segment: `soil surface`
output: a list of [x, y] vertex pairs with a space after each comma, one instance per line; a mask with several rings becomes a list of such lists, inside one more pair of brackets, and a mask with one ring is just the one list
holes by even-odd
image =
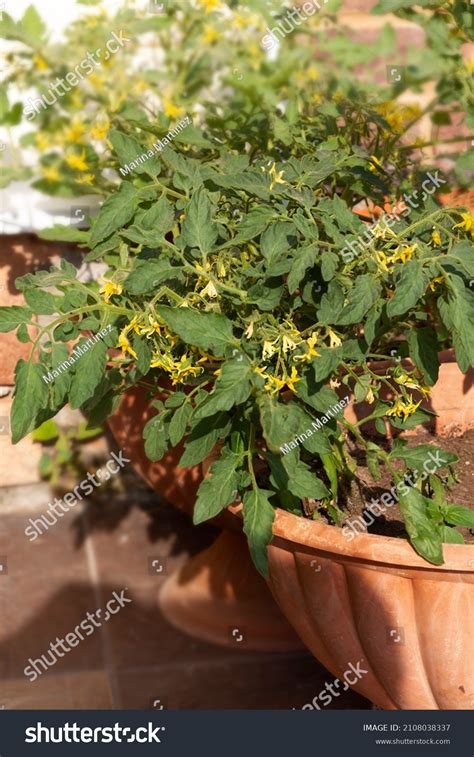
[[[353, 483], [346, 491], [340, 506], [346, 517], [341, 525], [348, 525], [358, 519], [357, 532], [365, 530], [369, 533], [403, 538], [407, 536], [400, 508], [397, 502], [387, 507], [381, 500], [382, 495], [390, 492], [392, 483], [388, 474], [383, 475], [380, 481], [375, 482], [368, 470], [364, 465], [364, 457], [355, 446], [351, 451], [352, 456], [360, 463], [357, 472], [359, 484]], [[474, 511], [474, 430], [470, 430], [460, 437], [440, 438], [423, 432], [407, 439], [409, 448], [422, 444], [431, 444], [456, 454], [460, 459], [453, 467], [457, 480], [446, 494], [446, 500], [450, 503], [464, 506]], [[459, 527], [455, 529], [462, 534], [466, 543], [474, 543], [474, 528]], [[368, 511], [366, 507], [374, 501], [379, 501], [381, 512], [375, 507], [375, 512]], [[307, 501], [305, 509], [307, 515], [311, 517], [311, 511], [315, 508]], [[445, 467], [439, 472], [446, 473]], [[324, 518], [324, 513], [319, 512]], [[400, 469], [404, 468], [402, 463]]]

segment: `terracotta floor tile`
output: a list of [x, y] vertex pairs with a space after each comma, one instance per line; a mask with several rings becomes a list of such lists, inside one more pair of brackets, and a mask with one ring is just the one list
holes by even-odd
[[58, 709], [109, 709], [113, 707], [113, 703], [108, 678], [105, 673], [98, 671], [86, 671], [79, 673], [72, 673], [60, 675], [43, 676], [33, 683], [24, 679], [3, 680], [0, 684], [0, 707], [7, 709], [37, 709], [41, 710]]
[[[121, 707], [134, 709], [151, 708], [160, 709], [163, 705], [164, 709], [283, 709], [300, 708], [311, 701], [324, 687], [325, 682], [330, 683], [335, 679], [310, 655], [287, 656], [274, 654], [270, 655], [257, 655], [247, 660], [228, 660], [219, 662], [169, 665], [158, 668], [132, 671], [121, 671], [118, 675], [118, 686]], [[369, 702], [354, 692], [348, 691], [332, 701], [330, 709], [365, 709], [371, 706]]]

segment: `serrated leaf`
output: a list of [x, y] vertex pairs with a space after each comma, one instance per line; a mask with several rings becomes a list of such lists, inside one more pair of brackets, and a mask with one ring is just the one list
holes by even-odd
[[411, 542], [416, 551], [426, 560], [431, 563], [437, 565], [443, 564], [442, 537], [440, 531], [434, 522], [429, 518], [427, 507], [429, 502], [417, 489], [409, 488], [404, 492], [399, 491], [399, 504]]
[[95, 219], [91, 231], [91, 243], [103, 240], [115, 231], [126, 224], [133, 216], [136, 210], [137, 194], [133, 184], [127, 181], [123, 181], [119, 191], [109, 196], [102, 206], [98, 215]]
[[15, 385], [14, 396], [11, 413], [11, 424], [12, 440], [14, 445], [36, 426], [36, 419], [42, 409], [47, 405], [48, 393], [47, 383], [43, 380], [44, 368], [40, 364], [20, 359], [15, 368]]
[[101, 340], [89, 347], [85, 347], [88, 340], [81, 341], [78, 344], [79, 348], [88, 350], [84, 354], [76, 358], [76, 360], [71, 378], [71, 383], [69, 399], [72, 408], [79, 408], [88, 400], [93, 396], [96, 389], [99, 385], [104, 375], [107, 357], [107, 345]]
[[194, 418], [199, 421], [220, 411], [230, 410], [233, 407], [242, 403], [249, 397], [251, 390], [251, 368], [247, 360], [232, 360], [224, 362], [221, 372], [215, 383], [213, 391], [202, 404], [198, 406], [194, 412]]
[[21, 306], [14, 306], [4, 306], [0, 307], [0, 333], [4, 333], [12, 331], [25, 322], [30, 322], [33, 316], [32, 311], [28, 308]]
[[219, 439], [225, 438], [230, 433], [231, 423], [229, 416], [225, 413], [221, 412], [211, 418], [207, 418], [197, 423], [192, 429], [186, 441], [184, 452], [178, 464], [181, 467], [188, 467], [196, 465], [200, 463], [208, 456], [215, 446]]
[[208, 476], [203, 480], [199, 488], [193, 514], [193, 521], [196, 525], [216, 516], [227, 506], [234, 502], [237, 495], [238, 478], [237, 469], [242, 461], [242, 455], [233, 452], [228, 448], [224, 447], [219, 458], [210, 467]]
[[387, 307], [387, 317], [392, 318], [402, 315], [417, 305], [417, 304], [424, 294], [429, 280], [429, 277], [421, 262], [415, 259], [404, 264], [401, 274], [397, 282], [394, 295], [389, 301]]
[[347, 302], [338, 318], [332, 321], [338, 325], [351, 325], [361, 322], [368, 311], [375, 303], [380, 295], [380, 284], [374, 280], [370, 274], [363, 274], [358, 276], [353, 287], [350, 291], [347, 298]]
[[409, 347], [409, 354], [415, 365], [419, 369], [423, 375], [427, 385], [432, 386], [437, 383], [439, 371], [438, 344], [436, 334], [433, 328], [428, 327], [419, 329], [414, 328], [407, 331], [407, 340]]
[[243, 516], [244, 524], [243, 529], [247, 537], [250, 551], [253, 561], [258, 571], [266, 578], [268, 577], [268, 547], [273, 537], [272, 528], [275, 515], [275, 510], [269, 499], [273, 492], [261, 489], [253, 489], [252, 491], [246, 492], [243, 498]]
[[24, 292], [24, 297], [28, 305], [36, 314], [45, 315], [51, 315], [59, 312], [59, 307], [60, 299], [49, 293], [41, 289], [29, 289]]
[[186, 210], [182, 228], [182, 238], [185, 244], [191, 247], [197, 247], [204, 254], [210, 253], [216, 241], [218, 233], [217, 227], [212, 220], [212, 207], [208, 195], [204, 189], [200, 188], [193, 196]]
[[180, 442], [186, 431], [187, 425], [192, 413], [192, 405], [188, 402], [184, 402], [174, 413], [171, 419], [168, 430], [170, 443], [174, 447]]
[[311, 245], [308, 247], [302, 248], [296, 251], [295, 258], [290, 270], [288, 277], [287, 284], [289, 292], [292, 293], [296, 290], [308, 269], [314, 265], [317, 254], [317, 245]]
[[462, 505], [448, 505], [442, 508], [442, 511], [444, 519], [449, 525], [464, 526], [470, 528], [474, 528], [474, 511]]
[[151, 418], [145, 425], [143, 431], [145, 453], [151, 461], [157, 461], [161, 459], [167, 450], [168, 446], [167, 437], [164, 424], [165, 413], [159, 413]]
[[174, 308], [167, 306], [156, 306], [157, 312], [174, 333], [186, 342], [204, 350], [211, 350], [215, 356], [222, 356], [226, 348], [236, 342], [232, 332], [232, 322], [223, 315], [216, 313], [206, 313], [186, 308]]

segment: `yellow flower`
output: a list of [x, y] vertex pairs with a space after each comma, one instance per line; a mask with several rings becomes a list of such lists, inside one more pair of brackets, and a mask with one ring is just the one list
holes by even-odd
[[329, 336], [330, 342], [330, 348], [338, 347], [342, 344], [342, 340], [339, 337], [332, 329], [328, 328], [327, 331], [327, 335]]
[[267, 360], [273, 356], [277, 350], [275, 346], [274, 347], [274, 342], [271, 342], [267, 340], [268, 341], [264, 341], [263, 349], [262, 354], [262, 359]]
[[94, 127], [90, 128], [90, 135], [92, 139], [101, 140], [105, 139], [106, 136], [110, 127], [110, 121], [106, 116], [105, 118], [97, 122]]
[[180, 116], [184, 115], [185, 111], [182, 107], [176, 106], [172, 103], [170, 99], [164, 97], [163, 102], [163, 108], [165, 113], [167, 117], [171, 119], [180, 117]]
[[53, 167], [42, 167], [42, 174], [47, 181], [54, 182], [59, 182], [60, 178], [59, 172], [58, 172], [57, 168]]
[[118, 344], [117, 346], [121, 348], [124, 355], [129, 354], [136, 359], [138, 354], [133, 350], [129, 341], [126, 335], [130, 327], [128, 324], [122, 331], [119, 336], [118, 340]]
[[267, 381], [264, 388], [272, 392], [271, 393], [275, 394], [285, 387], [286, 381], [270, 375], [266, 375]]
[[297, 347], [297, 344], [294, 342], [295, 341], [286, 335], [283, 335], [283, 342], [282, 340], [283, 348], [283, 352], [286, 354], [288, 351], [293, 350]]
[[374, 403], [375, 399], [375, 397], [373, 391], [371, 387], [369, 387], [368, 390], [366, 397], [366, 400], [369, 405]]
[[254, 322], [252, 321], [247, 328], [245, 332], [245, 337], [249, 339], [252, 337], [254, 328]]
[[79, 143], [83, 142], [82, 138], [85, 132], [85, 127], [78, 117], [74, 116], [72, 120], [71, 125], [64, 130], [64, 138], [66, 142]]
[[104, 280], [104, 283], [99, 292], [104, 295], [105, 302], [109, 302], [111, 297], [117, 294], [121, 294], [123, 290], [122, 285], [108, 280]]
[[204, 44], [211, 45], [221, 37], [220, 33], [210, 25], [205, 25], [204, 29], [203, 38], [202, 37]]
[[284, 174], [283, 170], [277, 173], [276, 170], [276, 166], [275, 161], [269, 170], [269, 174], [271, 178], [270, 191], [272, 191], [275, 185], [280, 184], [287, 184], [287, 182], [282, 178]]
[[390, 262], [389, 259], [385, 253], [381, 251], [376, 250], [375, 252], [375, 256], [377, 261], [377, 263], [380, 269], [386, 272], [390, 272], [387, 264]]
[[317, 105], [321, 104], [322, 100], [322, 99], [321, 95], [317, 94], [314, 94], [311, 99], [312, 103], [316, 105]]
[[389, 416], [394, 416], [403, 417], [404, 421], [411, 415], [415, 412], [421, 403], [421, 400], [415, 404], [412, 399], [411, 395], [409, 401], [402, 398], [398, 398], [393, 406], [385, 413]]
[[383, 171], [383, 166], [380, 160], [374, 155], [372, 155], [370, 159], [372, 162], [370, 166], [369, 167], [369, 171], [374, 172], [376, 172], [377, 168], [378, 167], [382, 169]]
[[394, 263], [400, 261], [403, 263], [405, 263], [412, 258], [413, 253], [418, 246], [416, 242], [414, 245], [408, 246], [399, 247], [394, 254], [390, 256], [389, 261], [390, 263]]
[[83, 176], [79, 178], [76, 179], [77, 183], [86, 185], [90, 185], [89, 186], [94, 184], [95, 178], [94, 174], [88, 173]]
[[208, 14], [215, 10], [222, 8], [220, 0], [197, 0], [199, 6], [204, 8], [206, 10], [206, 14]]
[[155, 333], [159, 333], [163, 330], [163, 326], [150, 314], [148, 314], [148, 325], [138, 324], [135, 328], [136, 332], [141, 335], [144, 335], [148, 338]]
[[38, 131], [35, 135], [35, 141], [36, 145], [40, 151], [44, 152], [49, 149], [51, 145], [50, 141], [47, 136]]
[[474, 216], [470, 213], [461, 213], [462, 221], [454, 226], [453, 228], [460, 228], [465, 230], [470, 231], [473, 226], [474, 220]]
[[436, 277], [431, 280], [429, 284], [429, 288], [431, 291], [435, 291], [437, 283], [438, 284], [440, 284], [444, 282], [444, 277], [445, 276], [441, 275], [437, 277]]
[[207, 296], [211, 298], [217, 298], [218, 294], [218, 293], [214, 284], [211, 279], [209, 280], [206, 286], [201, 290], [200, 294], [203, 296]]
[[295, 386], [294, 385], [299, 379], [298, 373], [295, 367], [296, 366], [292, 366], [291, 371], [291, 375], [290, 377], [286, 377], [286, 381], [285, 382], [288, 387], [291, 391], [296, 392]]
[[32, 58], [32, 61], [35, 67], [40, 71], [48, 69], [48, 64], [42, 57], [38, 55], [34, 55]]
[[437, 246], [440, 246], [442, 243], [441, 237], [439, 231], [434, 227], [433, 226], [433, 231], [431, 237], [432, 242]]
[[89, 167], [85, 160], [85, 150], [82, 150], [80, 155], [72, 153], [66, 156], [65, 160], [68, 166], [75, 170], [82, 171], [88, 171]]

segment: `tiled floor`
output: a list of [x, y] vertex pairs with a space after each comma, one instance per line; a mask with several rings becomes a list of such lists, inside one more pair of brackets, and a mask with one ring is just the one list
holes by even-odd
[[[188, 556], [211, 543], [217, 532], [209, 526], [194, 528], [188, 517], [162, 501], [128, 470], [123, 493], [96, 503], [78, 504], [33, 542], [24, 534], [29, 518], [38, 517], [52, 499], [48, 486], [33, 479], [35, 469], [25, 466], [29, 483], [14, 484], [22, 475], [21, 458], [3, 457], [9, 461], [8, 487], [0, 487], [0, 555], [6, 559], [6, 570], [0, 573], [0, 708], [174, 708], [300, 708], [334, 678], [306, 652], [280, 653], [260, 653], [216, 646], [195, 639], [175, 629], [162, 617], [156, 597], [167, 576]], [[104, 608], [112, 593], [124, 591], [133, 600], [33, 682], [23, 672], [29, 658], [36, 659], [47, 651], [51, 642], [69, 633], [85, 618], [88, 611]], [[335, 708], [369, 708], [369, 702], [349, 690], [330, 705]], [[150, 559], [166, 558], [166, 575], [150, 572]], [[34, 454], [26, 441], [22, 455]]]

